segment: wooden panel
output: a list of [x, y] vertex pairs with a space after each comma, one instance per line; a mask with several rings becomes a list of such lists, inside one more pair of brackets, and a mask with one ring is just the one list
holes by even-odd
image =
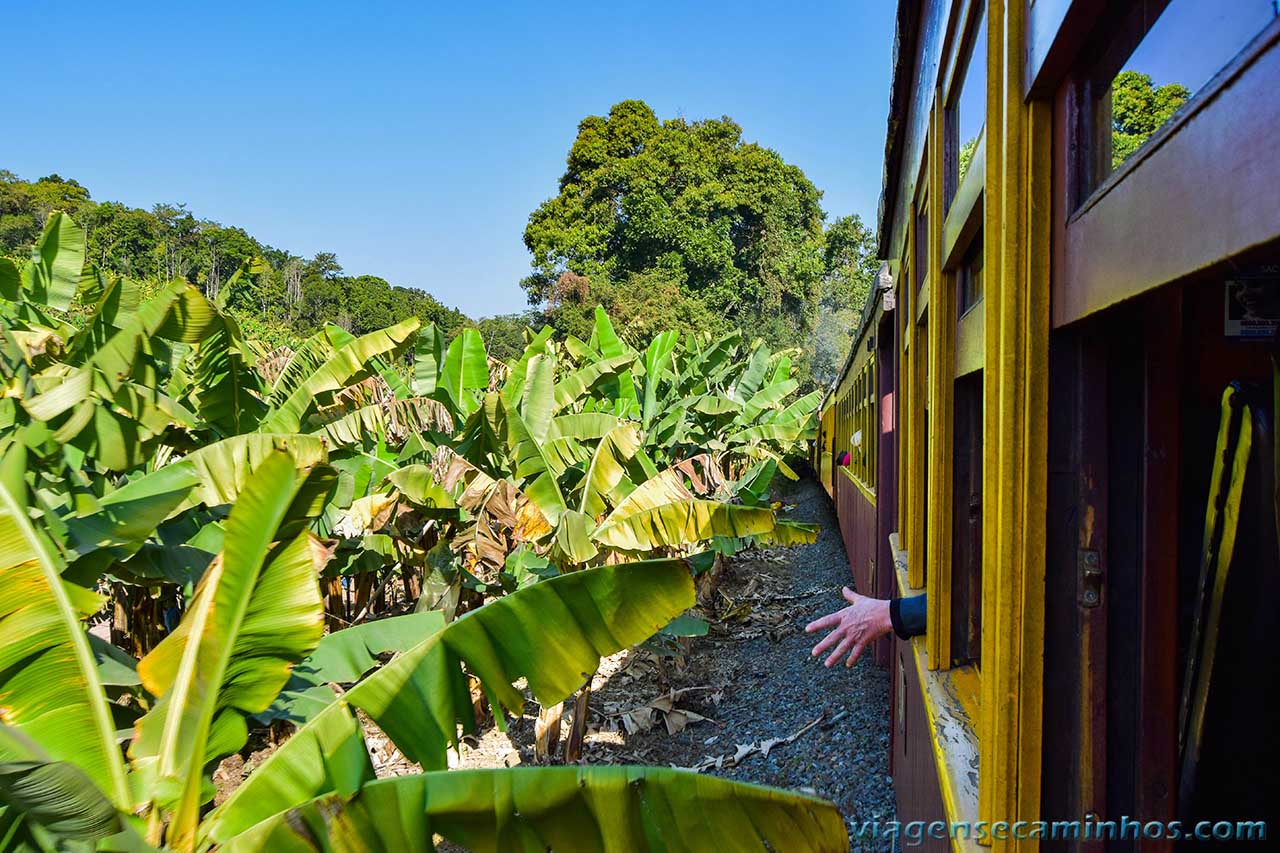
[[842, 481], [839, 492], [838, 511], [841, 532], [856, 591], [865, 595], [873, 595], [874, 569], [877, 554], [876, 521], [876, 507], [851, 480], [844, 471], [837, 477]]
[[[897, 809], [895, 817], [899, 822], [918, 821], [928, 822], [947, 819], [931, 748], [927, 713], [924, 707], [916, 666], [909, 642], [895, 640], [896, 652], [893, 656], [892, 681], [894, 694], [892, 730], [894, 734], [892, 766]], [[946, 853], [952, 849], [948, 841], [925, 837], [920, 845], [910, 849]], [[874, 844], [868, 839], [865, 849], [878, 849], [879, 845]]]
[[1259, 192], [1257, 188], [1280, 186], [1280, 97], [1280, 25], [1278, 20], [1210, 84], [1185, 115], [1174, 119], [1099, 189], [1066, 224], [1063, 263], [1066, 274], [1054, 279], [1053, 326], [1060, 327], [1280, 236], [1280, 192]]
[[[1170, 820], [1176, 817], [1174, 797], [1175, 717], [1172, 710], [1177, 704], [1178, 614], [1178, 572], [1181, 434], [1180, 351], [1182, 344], [1181, 291], [1170, 290], [1152, 296], [1150, 309], [1143, 312], [1147, 333], [1145, 337], [1144, 382], [1147, 397], [1144, 409], [1141, 635], [1138, 699], [1141, 710], [1137, 736], [1136, 765], [1142, 769], [1136, 780], [1134, 812], [1147, 820]], [[1143, 850], [1173, 850], [1171, 841], [1144, 842]]]

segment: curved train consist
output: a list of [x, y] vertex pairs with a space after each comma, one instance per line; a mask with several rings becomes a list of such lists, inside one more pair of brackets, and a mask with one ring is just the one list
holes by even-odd
[[[900, 819], [961, 822], [936, 848], [1171, 850], [1203, 820], [1209, 832], [1257, 833], [1250, 821], [1276, 819], [1278, 643], [1280, 636], [1276, 413], [1280, 267], [1280, 29], [1273, 1], [1097, 0], [905, 0], [900, 3], [879, 234], [882, 273], [857, 327], [849, 360], [825, 397], [812, 461], [837, 508], [855, 586], [878, 597], [928, 593], [928, 630], [922, 638], [882, 640], [875, 659], [892, 670], [892, 762]], [[998, 821], [1028, 821], [1019, 837]]]

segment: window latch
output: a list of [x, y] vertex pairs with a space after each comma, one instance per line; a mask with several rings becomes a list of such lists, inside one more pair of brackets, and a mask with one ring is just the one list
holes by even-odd
[[1079, 603], [1082, 607], [1091, 608], [1099, 606], [1101, 602], [1103, 573], [1099, 551], [1091, 549], [1079, 549], [1078, 556]]

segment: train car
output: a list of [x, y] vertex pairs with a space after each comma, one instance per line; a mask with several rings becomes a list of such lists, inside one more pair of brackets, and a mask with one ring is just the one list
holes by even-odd
[[888, 641], [878, 657], [892, 669], [892, 766], [900, 821], [945, 821], [942, 838], [924, 836], [924, 849], [1173, 850], [1179, 837], [1256, 838], [1263, 820], [1280, 832], [1271, 776], [1278, 748], [1276, 643], [1280, 640], [1280, 501], [1276, 487], [1277, 330], [1280, 316], [1280, 27], [1272, 0], [1034, 0], [903, 0], [898, 15], [878, 241], [886, 271], [861, 319], [848, 363], [824, 400], [816, 463], [836, 507], [856, 587], [874, 596], [928, 594], [927, 632], [919, 638]]

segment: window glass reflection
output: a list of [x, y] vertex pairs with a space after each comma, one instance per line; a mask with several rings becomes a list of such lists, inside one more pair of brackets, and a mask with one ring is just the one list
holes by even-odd
[[956, 192], [963, 181], [971, 163], [985, 123], [987, 44], [985, 7], [980, 12], [965, 53], [963, 72], [957, 93], [950, 96], [946, 118], [947, 149], [951, 153], [946, 164], [946, 206], [948, 210]]
[[1107, 85], [1096, 87], [1092, 189], [1131, 157], [1262, 30], [1277, 17], [1277, 0], [1232, 0], [1220, 3], [1201, 0], [1172, 0], [1152, 23], [1131, 16], [1116, 35], [1118, 48], [1137, 43], [1124, 60], [1098, 70], [1111, 75]]

